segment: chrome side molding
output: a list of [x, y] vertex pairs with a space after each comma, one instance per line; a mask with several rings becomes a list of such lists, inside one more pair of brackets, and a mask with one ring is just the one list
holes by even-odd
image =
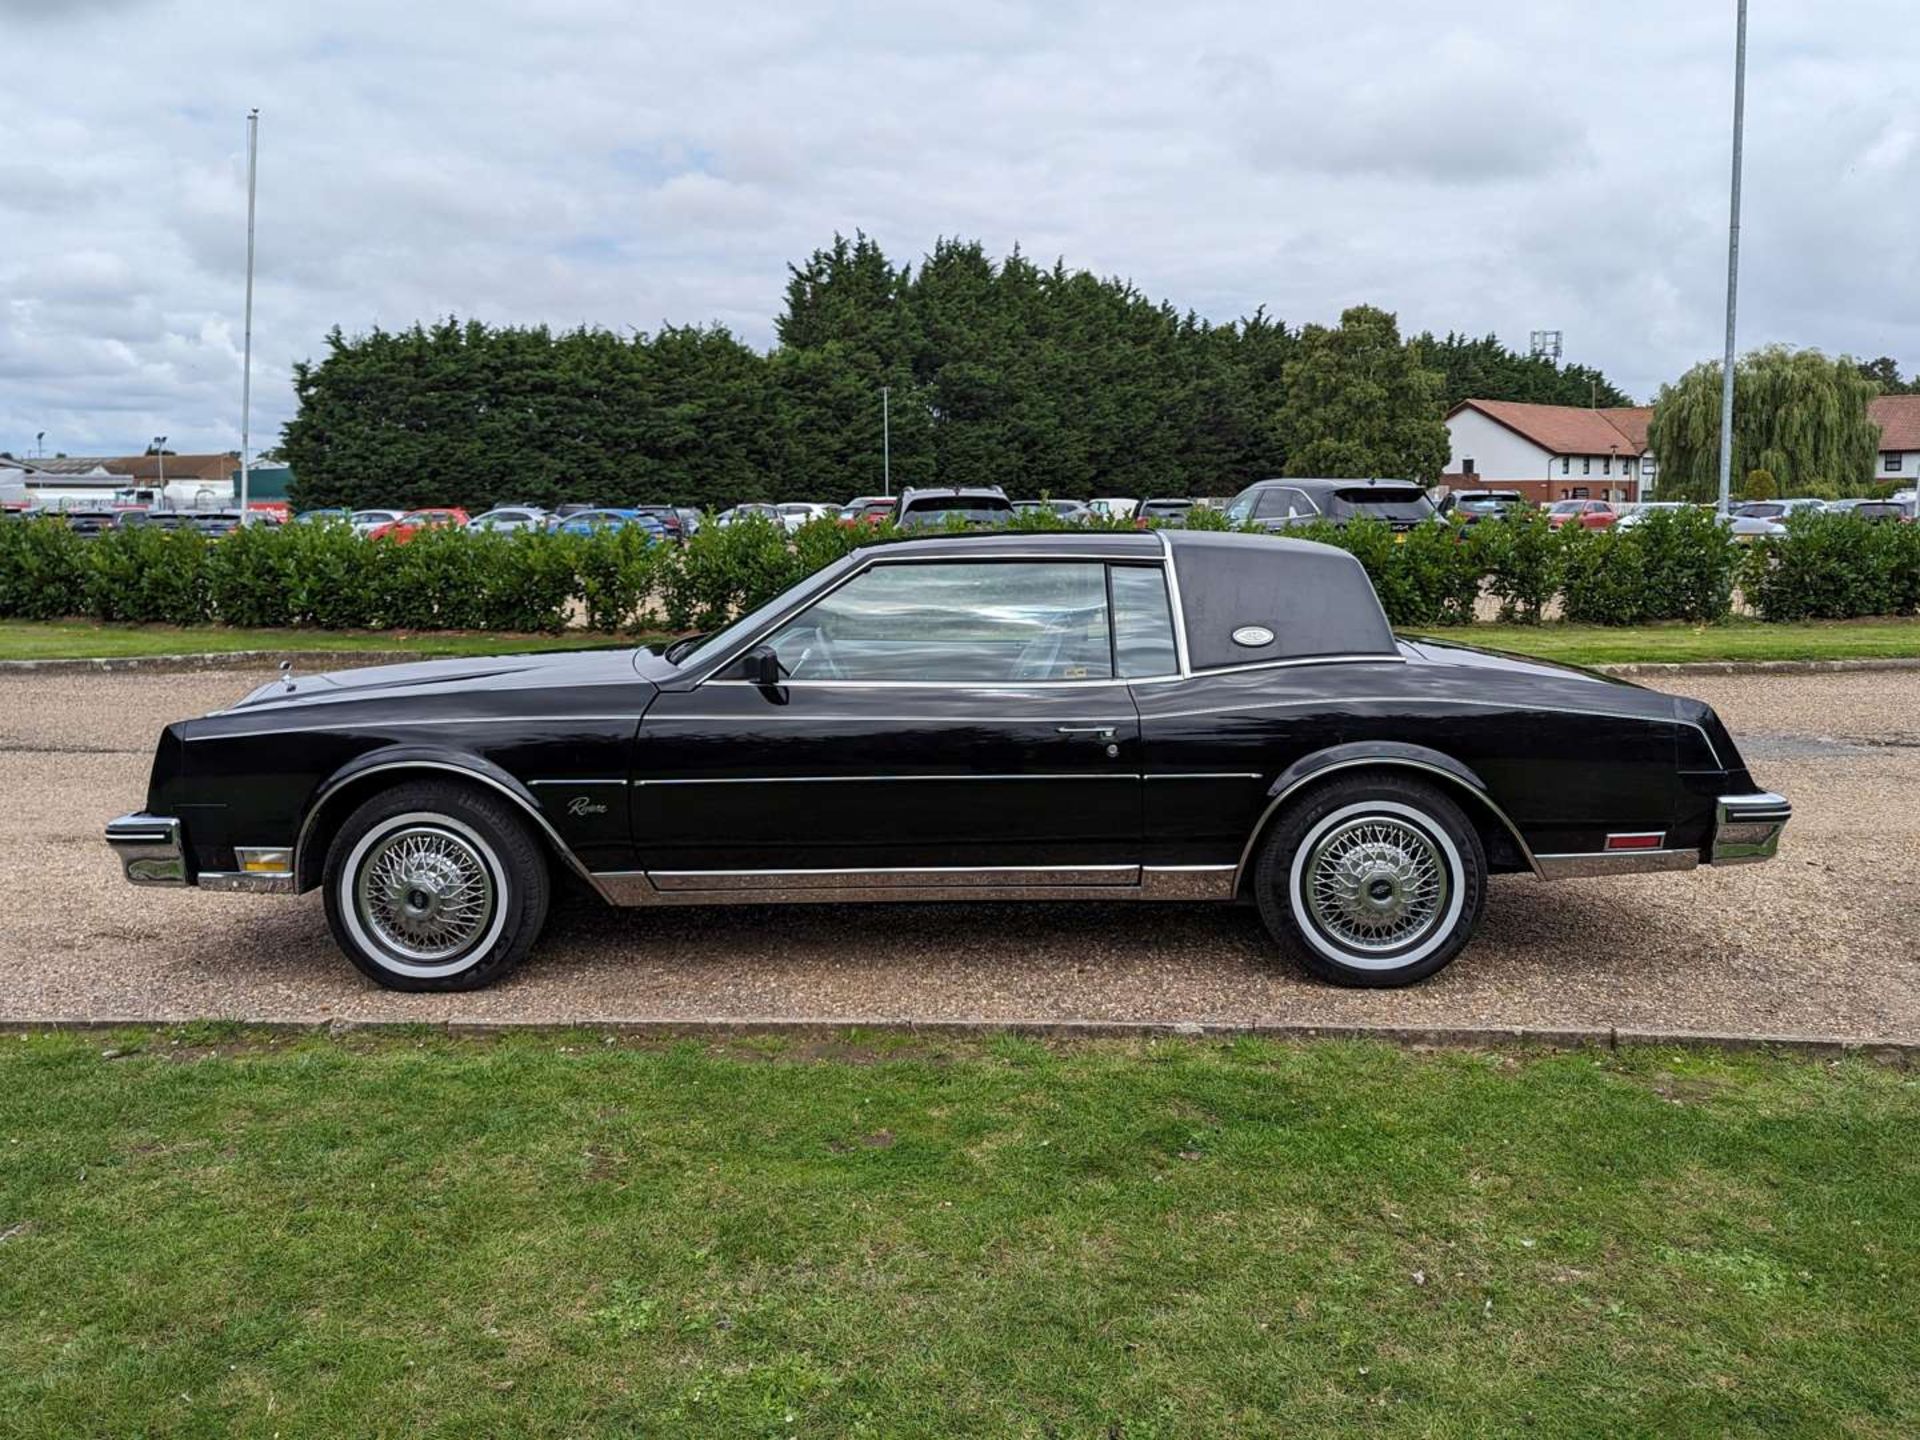
[[1234, 865], [1147, 867], [1132, 865], [1095, 866], [961, 867], [849, 870], [595, 872], [591, 879], [601, 895], [617, 906], [912, 902], [970, 900], [1121, 901], [1202, 901], [1234, 898]]

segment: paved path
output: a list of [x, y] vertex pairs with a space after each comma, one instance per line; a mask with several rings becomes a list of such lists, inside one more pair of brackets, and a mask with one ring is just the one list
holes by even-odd
[[0, 836], [10, 868], [0, 913], [0, 1019], [54, 1016], [542, 1020], [852, 1018], [1266, 1022], [1463, 1026], [1591, 1026], [1920, 1040], [1920, 674], [1895, 672], [1779, 677], [1691, 677], [1674, 685], [1719, 707], [1762, 783], [1788, 794], [1797, 809], [1781, 858], [1769, 866], [1548, 885], [1521, 876], [1495, 880], [1481, 937], [1447, 972], [1411, 991], [1345, 992], [1313, 983], [1275, 954], [1253, 912], [1229, 907], [1010, 905], [680, 909], [616, 912], [587, 901], [558, 910], [532, 962], [496, 990], [452, 997], [396, 996], [369, 985], [331, 947], [317, 894], [294, 899], [131, 889], [99, 838], [104, 820], [141, 804], [153, 740], [164, 721], [217, 708], [268, 676], [226, 673], [0, 676]]

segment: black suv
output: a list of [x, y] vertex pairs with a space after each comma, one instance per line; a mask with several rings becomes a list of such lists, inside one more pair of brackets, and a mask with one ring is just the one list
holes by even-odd
[[1227, 506], [1227, 519], [1236, 525], [1250, 522], [1263, 529], [1281, 530], [1322, 520], [1340, 527], [1366, 516], [1383, 522], [1396, 531], [1409, 531], [1420, 525], [1439, 522], [1439, 515], [1424, 488], [1415, 482], [1389, 479], [1350, 479], [1304, 478], [1259, 480], [1242, 491]]

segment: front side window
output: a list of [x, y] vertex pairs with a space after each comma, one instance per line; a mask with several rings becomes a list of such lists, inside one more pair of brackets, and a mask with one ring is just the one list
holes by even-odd
[[770, 641], [787, 678], [795, 680], [1014, 683], [1113, 678], [1113, 661], [1108, 626], [1105, 567], [1098, 562], [978, 561], [880, 564], [860, 574], [781, 628]]

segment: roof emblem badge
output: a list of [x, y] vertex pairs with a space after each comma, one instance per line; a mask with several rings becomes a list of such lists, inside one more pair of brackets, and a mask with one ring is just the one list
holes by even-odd
[[1262, 625], [1244, 625], [1233, 630], [1230, 637], [1234, 644], [1249, 648], [1261, 648], [1273, 643], [1275, 639], [1274, 631]]

